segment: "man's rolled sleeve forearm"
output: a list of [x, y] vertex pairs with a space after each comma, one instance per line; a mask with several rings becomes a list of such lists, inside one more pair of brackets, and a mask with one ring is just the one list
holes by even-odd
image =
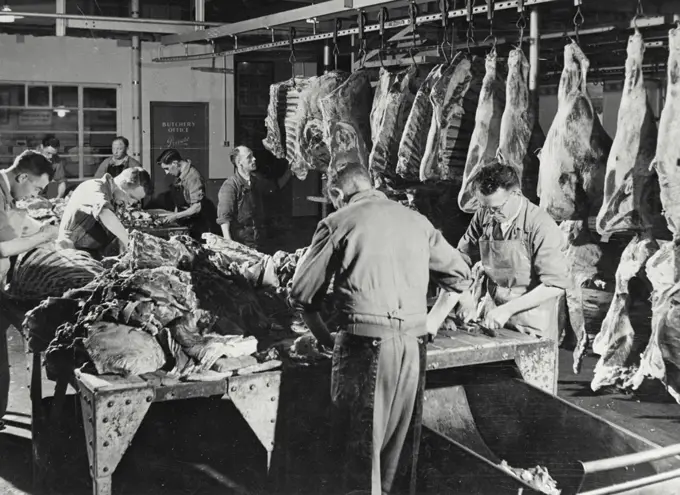
[[289, 299], [294, 308], [306, 312], [316, 312], [320, 310], [334, 270], [334, 249], [330, 230], [324, 222], [320, 222], [314, 235], [311, 246], [298, 267], [293, 278], [292, 288]]
[[471, 271], [467, 262], [458, 250], [455, 249], [447, 242], [439, 231], [433, 230], [430, 240], [430, 270], [435, 281], [439, 286], [448, 292], [460, 293], [468, 289], [472, 285]]
[[474, 216], [464, 235], [459, 241], [459, 242], [456, 248], [470, 268], [480, 259], [479, 248], [479, 239], [482, 233], [481, 212], [478, 211]]

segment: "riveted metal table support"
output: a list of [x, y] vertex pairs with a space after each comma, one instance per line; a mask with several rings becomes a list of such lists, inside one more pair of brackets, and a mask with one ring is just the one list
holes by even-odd
[[555, 395], [557, 394], [558, 371], [558, 352], [556, 343], [546, 339], [547, 343], [552, 344], [547, 346], [523, 348], [518, 349], [514, 360], [521, 374], [523, 380], [532, 385], [548, 393]]
[[271, 469], [271, 458], [275, 443], [275, 433], [280, 394], [281, 372], [271, 372], [244, 376], [239, 376], [228, 379], [227, 395], [249, 425], [267, 452], [267, 469]]
[[81, 401], [83, 420], [94, 495], [112, 495], [112, 475], [133, 439], [154, 398], [154, 389], [145, 382], [141, 381], [135, 386], [128, 385], [123, 389], [113, 389], [105, 391], [99, 391], [81, 378], [78, 382]]

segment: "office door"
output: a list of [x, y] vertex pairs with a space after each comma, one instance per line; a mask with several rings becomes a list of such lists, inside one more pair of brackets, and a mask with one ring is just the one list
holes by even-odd
[[154, 196], [165, 193], [174, 181], [174, 177], [166, 175], [160, 166], [156, 164], [156, 160], [163, 150], [167, 148], [174, 148], [178, 150], [183, 158], [191, 160], [192, 165], [200, 172], [206, 181], [209, 179], [209, 146], [208, 103], [170, 102], [150, 102], [151, 130], [151, 172], [155, 190]]

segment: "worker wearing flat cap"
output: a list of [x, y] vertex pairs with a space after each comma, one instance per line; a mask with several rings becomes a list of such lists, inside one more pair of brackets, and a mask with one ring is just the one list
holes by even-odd
[[[427, 337], [427, 293], [430, 276], [454, 298], [471, 285], [470, 270], [465, 260], [422, 215], [388, 199], [383, 193], [373, 189], [368, 170], [358, 163], [337, 161], [328, 173], [327, 194], [337, 210], [319, 223], [308, 251], [301, 261], [294, 276], [290, 298], [293, 305], [302, 311], [304, 320], [321, 345], [334, 348], [331, 383], [335, 438], [331, 443], [338, 454], [337, 467], [344, 481], [336, 486], [339, 494], [357, 490], [374, 495], [409, 492], [420, 435]], [[318, 313], [332, 278], [334, 303], [341, 315], [339, 331], [334, 337]]]
[[189, 233], [194, 239], [201, 240], [202, 234], [208, 232], [216, 232], [215, 220], [216, 214], [214, 206], [208, 199], [206, 195], [206, 185], [205, 180], [199, 171], [191, 165], [191, 161], [183, 158], [177, 149], [165, 149], [158, 158], [157, 162], [166, 174], [176, 177], [175, 182], [171, 188], [170, 194], [175, 211], [161, 219], [166, 223], [178, 223], [189, 227]]
[[[119, 245], [126, 249], [129, 239], [128, 232], [116, 213], [116, 206], [137, 204], [152, 193], [152, 185], [149, 173], [141, 167], [126, 169], [115, 178], [106, 173], [102, 178], [84, 181], [74, 191], [64, 210], [59, 231], [58, 246], [63, 249], [79, 249], [87, 252], [97, 259], [110, 254], [117, 254]], [[118, 242], [118, 246], [113, 243]]]
[[564, 250], [566, 238], [546, 211], [528, 201], [521, 193], [518, 175], [513, 167], [495, 163], [481, 170], [472, 182], [480, 206], [466, 232], [459, 242], [458, 248], [470, 267], [480, 260], [486, 285], [487, 304], [479, 305], [482, 314], [477, 314], [478, 303], [468, 291], [457, 301], [442, 293], [431, 317], [431, 326], [437, 326], [457, 303], [461, 314], [466, 320], [477, 319], [486, 327], [494, 329], [506, 327], [526, 333], [558, 340], [558, 301], [571, 282]]

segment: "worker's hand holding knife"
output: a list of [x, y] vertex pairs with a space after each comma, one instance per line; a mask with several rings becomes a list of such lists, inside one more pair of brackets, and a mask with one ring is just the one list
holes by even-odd
[[489, 311], [486, 315], [484, 319], [482, 324], [486, 327], [492, 329], [499, 329], [504, 327], [507, 322], [513, 315], [504, 304]]
[[455, 311], [457, 316], [467, 323], [476, 319], [477, 317], [477, 303], [471, 291], [467, 290], [460, 294]]

